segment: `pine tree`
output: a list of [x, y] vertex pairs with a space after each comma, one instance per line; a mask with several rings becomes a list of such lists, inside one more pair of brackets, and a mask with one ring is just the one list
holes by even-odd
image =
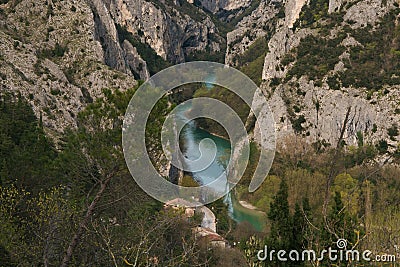
[[305, 220], [299, 204], [297, 202], [295, 206], [295, 211], [293, 217], [293, 229], [292, 227], [293, 236], [291, 244], [292, 249], [299, 251], [303, 250], [303, 244], [305, 225]]
[[290, 249], [290, 246], [292, 238], [292, 227], [291, 218], [289, 210], [288, 197], [288, 187], [285, 180], [281, 180], [280, 188], [272, 203], [271, 202], [270, 210], [268, 214], [268, 217], [271, 223], [270, 241], [273, 246], [280, 249]]

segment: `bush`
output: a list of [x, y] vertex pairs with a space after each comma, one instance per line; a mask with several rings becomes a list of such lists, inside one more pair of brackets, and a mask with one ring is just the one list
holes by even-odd
[[336, 90], [340, 90], [340, 88], [341, 84], [340, 86], [339, 76], [337, 75], [332, 76], [328, 77], [327, 82], [328, 86], [329, 84], [330, 89]]
[[68, 50], [67, 46], [63, 46], [58, 43], [56, 43], [55, 47], [52, 49], [44, 49], [40, 51], [39, 50], [38, 57], [41, 58], [48, 58], [63, 57]]
[[388, 150], [388, 144], [386, 140], [380, 140], [376, 146], [376, 147], [379, 152], [379, 153], [383, 154], [387, 152]]
[[294, 27], [294, 28], [303, 27], [309, 27], [322, 18], [323, 18], [327, 17], [328, 13], [328, 7], [329, 1], [327, 0], [311, 0], [309, 4], [304, 6], [303, 7], [301, 11], [299, 19], [295, 22]]
[[393, 10], [383, 17], [379, 25], [374, 31], [370, 25], [366, 27], [355, 30], [349, 30], [355, 39], [362, 44], [362, 47], [352, 47], [350, 51], [350, 62], [346, 65], [347, 70], [342, 74], [341, 79], [344, 86], [349, 86], [364, 87], [370, 90], [376, 91], [380, 89], [385, 85], [394, 85], [400, 83], [400, 61], [393, 51], [400, 51], [400, 25], [396, 25], [396, 15], [400, 9]]
[[306, 122], [306, 120], [304, 116], [305, 115], [300, 115], [297, 119], [293, 120], [292, 123], [293, 128], [296, 133], [302, 133], [300, 132], [304, 131], [304, 127], [301, 125]]
[[397, 125], [392, 125], [392, 127], [391, 127], [387, 130], [388, 134], [389, 135], [391, 140], [394, 141], [395, 139], [395, 137], [399, 135], [399, 133]]
[[339, 61], [339, 57], [346, 49], [342, 46], [338, 45], [344, 39], [341, 37], [331, 40], [310, 35], [301, 40], [300, 44], [294, 51], [297, 56], [297, 60], [293, 68], [289, 70], [286, 80], [294, 76], [298, 78], [306, 74], [311, 80], [320, 81], [329, 71], [333, 70], [335, 66]]

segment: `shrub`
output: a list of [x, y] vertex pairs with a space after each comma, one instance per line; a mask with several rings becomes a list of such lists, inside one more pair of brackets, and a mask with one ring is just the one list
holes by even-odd
[[298, 118], [293, 121], [292, 120], [292, 125], [295, 132], [298, 133], [302, 133], [300, 132], [304, 131], [304, 127], [301, 125], [306, 122], [306, 120], [304, 116], [305, 115], [300, 115]]
[[311, 80], [318, 81], [322, 79], [329, 71], [334, 69], [335, 65], [339, 62], [339, 56], [345, 51], [344, 47], [339, 45], [343, 38], [341, 37], [332, 40], [310, 35], [301, 40], [300, 45], [294, 50], [297, 55], [297, 60], [293, 68], [289, 70], [287, 79], [294, 76], [298, 78], [306, 74]]
[[44, 49], [39, 51], [38, 53], [38, 57], [41, 58], [50, 58], [59, 57], [63, 57], [64, 55], [68, 50], [67, 46], [63, 46], [58, 43], [56, 43], [55, 47], [52, 49]]
[[395, 137], [399, 135], [399, 133], [397, 125], [392, 125], [392, 127], [391, 127], [387, 130], [388, 134], [389, 135], [391, 140], [394, 141], [395, 139]]
[[379, 153], [383, 154], [387, 152], [388, 150], [388, 144], [386, 140], [380, 140], [376, 146], [376, 147], [379, 152]]
[[396, 15], [400, 9], [395, 9], [384, 16], [376, 29], [373, 30], [369, 24], [367, 27], [354, 30], [349, 30], [355, 39], [362, 44], [362, 47], [352, 47], [350, 51], [350, 62], [346, 66], [347, 70], [342, 75], [341, 79], [344, 86], [351, 86], [364, 87], [370, 90], [377, 91], [385, 85], [392, 85], [400, 83], [400, 61], [393, 51], [400, 50], [400, 25], [396, 25]]

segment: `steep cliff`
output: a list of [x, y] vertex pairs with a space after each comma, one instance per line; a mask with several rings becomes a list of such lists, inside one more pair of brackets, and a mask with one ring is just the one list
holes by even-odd
[[[249, 16], [244, 18], [228, 36], [226, 62], [243, 69], [256, 63], [247, 53], [259, 36], [267, 36], [267, 47], [261, 56], [265, 57], [260, 75], [262, 89], [270, 101], [275, 117], [278, 139], [283, 142], [286, 136], [297, 135], [319, 146], [336, 145], [348, 110], [350, 107], [349, 120], [345, 126], [344, 143], [348, 145], [379, 144], [386, 143], [389, 151], [398, 150], [398, 138], [396, 129], [400, 123], [399, 109], [400, 97], [398, 54], [400, 50], [400, 37], [398, 33], [399, 21], [399, 5], [394, 1], [355, 1], [349, 2], [312, 0], [307, 1], [287, 1], [278, 7], [267, 9], [264, 2]], [[275, 25], [272, 31], [263, 30], [264, 25]], [[236, 60], [245, 57], [251, 60]]]
[[[279, 135], [285, 135], [291, 132], [303, 135], [309, 142], [335, 144], [339, 138], [341, 127], [345, 126], [344, 142], [349, 145], [360, 145], [360, 142], [376, 144], [383, 140], [388, 140], [390, 150], [395, 150], [398, 143], [397, 137], [390, 136], [388, 128], [399, 126], [400, 120], [398, 113], [400, 90], [397, 70], [399, 61], [394, 52], [399, 50], [399, 34], [390, 34], [395, 32], [399, 22], [399, 10], [393, 1], [385, 4], [380, 1], [360, 1], [349, 5], [329, 15], [325, 10], [321, 10], [327, 17], [311, 22], [307, 16], [308, 9], [305, 7], [294, 31], [283, 28], [270, 40], [269, 47], [271, 52], [266, 57], [263, 74], [266, 88], [272, 96], [271, 102], [274, 106]], [[344, 125], [345, 114], [350, 107], [350, 120]], [[276, 87], [270, 85], [280, 81], [282, 82]], [[337, 5], [331, 2], [330, 7]], [[338, 10], [339, 6], [332, 10]]]
[[[236, 10], [241, 8], [245, 8], [249, 6], [251, 2], [251, 0], [217, 0], [213, 1], [205, 0], [199, 0], [198, 3], [203, 7], [209, 11], [213, 13], [216, 13], [223, 10], [228, 11]], [[197, 1], [191, 0], [187, 1], [190, 2], [194, 4]]]
[[[20, 94], [31, 102], [37, 116], [42, 118], [44, 126], [50, 134], [60, 132], [66, 127], [75, 125], [75, 116], [86, 104], [91, 102], [97, 97], [102, 96], [102, 88], [128, 88], [137, 84], [133, 77], [127, 75], [128, 71], [122, 59], [117, 57], [116, 62], [110, 62], [112, 49], [103, 49], [102, 44], [98, 39], [102, 33], [99, 27], [98, 21], [94, 16], [89, 5], [82, 1], [34, 1], [27, 0], [9, 2], [0, 6], [0, 55], [1, 91]], [[124, 72], [117, 71], [109, 68], [106, 64], [107, 63]], [[110, 29], [103, 24], [104, 31]], [[119, 46], [115, 45], [115, 49], [119, 51]]]
[[180, 63], [185, 61], [188, 56], [201, 52], [218, 53], [223, 49], [224, 39], [219, 35], [218, 30], [210, 18], [202, 9], [184, 1], [147, 1], [143, 0], [133, 1], [111, 0], [113, 1], [104, 1], [106, 6], [115, 22], [123, 27], [135, 37], [143, 43], [147, 44], [160, 56], [165, 60], [174, 63]]
[[[332, 0], [244, 1], [220, 1], [146, 0], [130, 1], [117, 0], [63, 1], [50, 1], [38, 2], [24, 0], [20, 1], [3, 1], [0, 7], [0, 33], [1, 89], [7, 91], [18, 92], [28, 99], [50, 132], [62, 131], [67, 125], [74, 125], [74, 117], [83, 106], [102, 95], [102, 88], [126, 88], [134, 86], [138, 79], [146, 80], [153, 74], [171, 64], [197, 59], [216, 60], [225, 53], [225, 62], [242, 70], [258, 83], [271, 101], [280, 140], [289, 135], [296, 134], [313, 143], [335, 144], [345, 114], [349, 106], [351, 119], [346, 127], [345, 142], [350, 145], [358, 145], [361, 141], [375, 144], [387, 140], [389, 150], [395, 150], [399, 139], [390, 129], [395, 129], [399, 123], [399, 34], [399, 3], [393, 0], [373, 0], [351, 1]], [[230, 22], [216, 20], [222, 12], [232, 15]]]

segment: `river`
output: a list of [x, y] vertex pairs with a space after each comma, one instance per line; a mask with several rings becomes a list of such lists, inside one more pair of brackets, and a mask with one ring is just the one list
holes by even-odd
[[[199, 145], [202, 140], [207, 139], [211, 139], [215, 145], [208, 145], [203, 143], [202, 151], [203, 155], [202, 156], [214, 155], [216, 146], [217, 151], [214, 161], [204, 170], [196, 172], [192, 172], [194, 179], [204, 186], [212, 182], [222, 175], [225, 176], [221, 183], [213, 184], [213, 190], [224, 192], [226, 192], [226, 176], [224, 167], [220, 164], [218, 159], [225, 157], [229, 158], [231, 147], [229, 141], [214, 135], [200, 128], [196, 127], [194, 121], [189, 121], [185, 115], [190, 110], [190, 106], [187, 104], [185, 105], [180, 105], [177, 112], [178, 118], [186, 124], [181, 133], [181, 138], [183, 138], [184, 149], [183, 153], [186, 159], [194, 160], [200, 157]], [[247, 221], [258, 231], [262, 231], [266, 221], [265, 214], [258, 211], [243, 207], [230, 192], [225, 198], [225, 202], [228, 207], [230, 216], [237, 222], [242, 222]], [[190, 171], [190, 165], [186, 164], [188, 165]]]

